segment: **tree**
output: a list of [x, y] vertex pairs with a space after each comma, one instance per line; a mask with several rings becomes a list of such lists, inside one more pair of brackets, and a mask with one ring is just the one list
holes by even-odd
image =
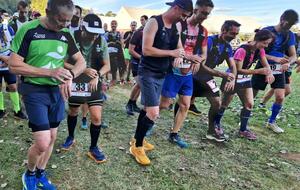
[[13, 13], [17, 11], [17, 4], [19, 0], [0, 0], [0, 8], [7, 11], [8, 13], [12, 15]]
[[43, 15], [45, 15], [45, 11], [47, 4], [47, 0], [31, 0], [31, 4], [30, 6], [32, 11], [37, 11], [41, 13], [41, 15], [45, 16]]
[[117, 15], [111, 11], [108, 11], [105, 15], [105, 16], [110, 17], [115, 17]]

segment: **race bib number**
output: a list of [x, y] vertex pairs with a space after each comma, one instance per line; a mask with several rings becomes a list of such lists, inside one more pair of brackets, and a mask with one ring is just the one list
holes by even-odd
[[243, 83], [249, 81], [251, 81], [251, 77], [248, 75], [246, 75], [238, 74], [237, 79], [237, 83]]
[[108, 53], [118, 53], [118, 48], [112, 47], [108, 47]]
[[215, 80], [213, 79], [211, 80], [206, 82], [207, 84], [213, 92], [214, 93], [218, 92], [219, 90], [219, 89]]
[[89, 97], [91, 96], [91, 92], [89, 90], [88, 83], [72, 83], [71, 96], [85, 97]]
[[282, 70], [282, 65], [280, 64], [272, 64], [271, 66], [270, 64], [271, 71], [272, 69], [272, 74], [275, 75], [282, 74], [283, 73]]
[[180, 64], [178, 68], [182, 68], [186, 69], [191, 67], [191, 61], [190, 61], [186, 59], [184, 59], [182, 63], [183, 64]]

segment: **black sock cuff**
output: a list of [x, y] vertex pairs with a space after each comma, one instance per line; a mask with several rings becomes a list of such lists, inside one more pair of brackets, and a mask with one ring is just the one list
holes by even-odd
[[96, 125], [92, 123], [90, 125], [90, 129], [94, 131], [100, 131], [101, 129], [101, 123], [100, 125]]
[[68, 115], [68, 119], [72, 119], [70, 120], [74, 119], [73, 120], [77, 119], [78, 115], [74, 116]]
[[250, 117], [251, 116], [251, 112], [253, 111], [243, 108], [241, 111], [241, 112], [240, 116], [243, 117]]
[[147, 115], [143, 118], [144, 122], [146, 122], [148, 124], [154, 125], [154, 121], [147, 117]]

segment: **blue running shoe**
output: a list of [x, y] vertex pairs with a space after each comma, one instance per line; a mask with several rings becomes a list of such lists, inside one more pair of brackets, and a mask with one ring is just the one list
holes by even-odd
[[37, 179], [35, 175], [31, 176], [30, 175], [26, 175], [26, 171], [22, 176], [23, 190], [37, 190]]
[[51, 183], [47, 178], [45, 171], [40, 178], [37, 178], [37, 183], [38, 181], [37, 186], [38, 190], [56, 190], [56, 187], [52, 184]]
[[68, 136], [64, 144], [61, 145], [61, 149], [66, 151], [70, 150], [70, 149], [75, 143], [75, 141], [73, 137]]
[[153, 130], [155, 127], [155, 125], [151, 125], [153, 126], [149, 128], [146, 133], [146, 137], [148, 137], [152, 135], [153, 131]]
[[174, 136], [170, 134], [169, 136], [169, 140], [170, 142], [175, 144], [179, 146], [181, 148], [187, 148], [188, 146], [188, 145], [185, 141], [180, 138], [178, 133]]
[[103, 121], [102, 120], [101, 127], [101, 128], [105, 129], [108, 128], [108, 124], [107, 124]]
[[106, 162], [106, 158], [103, 152], [97, 147], [92, 147], [94, 148], [90, 148], [89, 152], [87, 153], [88, 157], [95, 161], [95, 162], [99, 164], [99, 163], [103, 163]]
[[81, 129], [85, 130], [88, 129], [87, 120], [88, 119], [84, 118], [82, 120]]

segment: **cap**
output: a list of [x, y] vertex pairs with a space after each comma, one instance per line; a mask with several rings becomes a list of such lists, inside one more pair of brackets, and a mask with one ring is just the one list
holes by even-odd
[[83, 18], [82, 26], [83, 25], [85, 27], [88, 32], [96, 34], [103, 34], [104, 32], [104, 30], [102, 28], [102, 22], [101, 20], [97, 15], [93, 14], [89, 14], [87, 15]]
[[192, 0], [175, 0], [172, 2], [167, 2], [166, 4], [170, 6], [174, 6], [176, 5], [181, 8], [185, 10], [185, 11], [192, 12], [193, 10], [193, 4]]

